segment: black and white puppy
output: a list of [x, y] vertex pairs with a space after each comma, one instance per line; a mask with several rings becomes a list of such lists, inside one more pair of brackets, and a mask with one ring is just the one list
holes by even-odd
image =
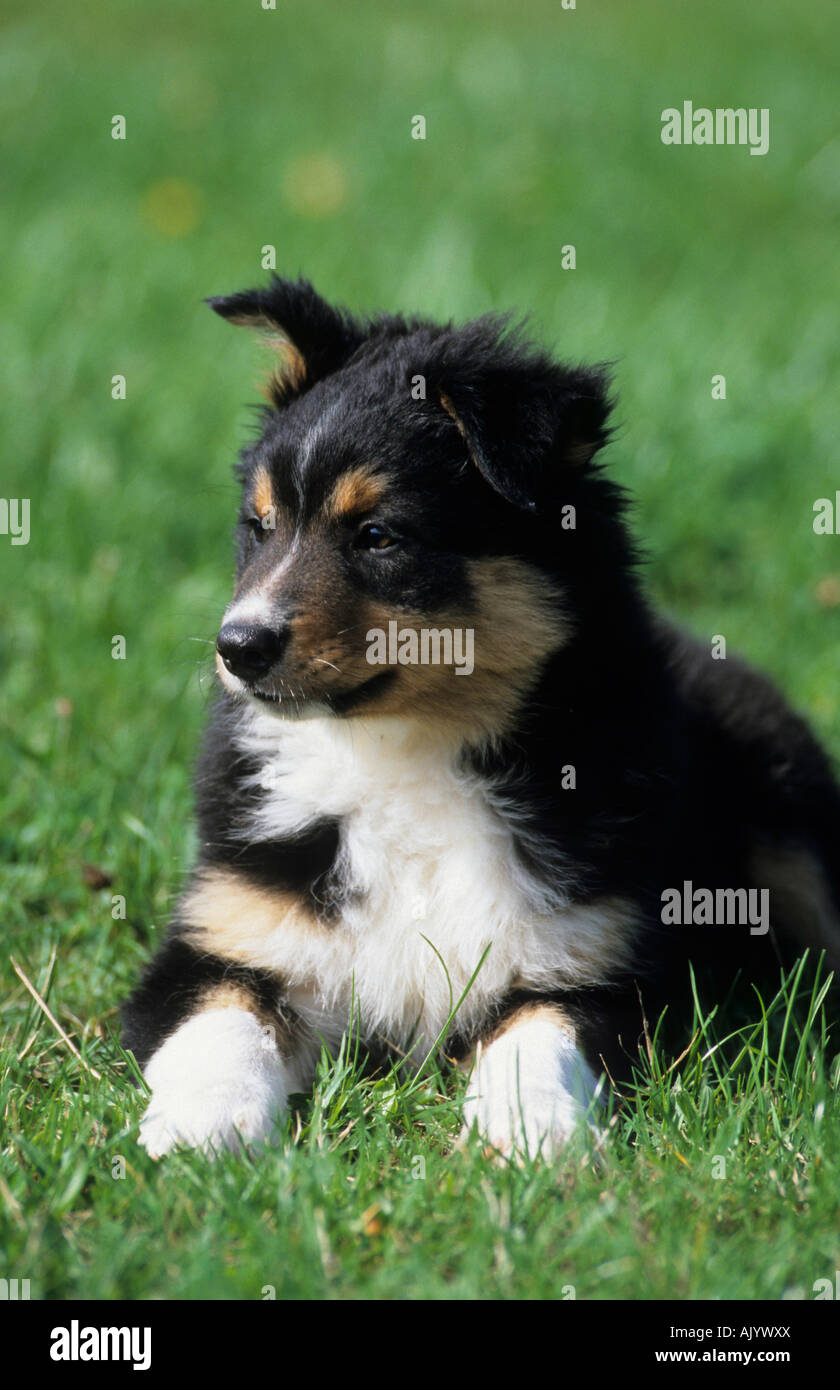
[[275, 279], [270, 287], [209, 301], [225, 319], [263, 331], [276, 341], [278, 363], [259, 441], [242, 453], [236, 584], [216, 644], [220, 691], [198, 770], [199, 859], [163, 944], [126, 1008], [124, 1036], [152, 1088], [139, 1139], [154, 1156], [181, 1142], [210, 1149], [272, 1137], [290, 1094], [310, 1086], [322, 1039], [334, 1047], [355, 1019], [370, 1052], [423, 1055], [444, 1030], [451, 1007], [482, 963], [452, 1023], [445, 1049], [472, 1069], [464, 1120], [503, 1152], [553, 1153], [585, 1114], [607, 1059], [635, 1053], [641, 999], [660, 1001], [703, 955], [751, 968], [771, 942], [814, 946], [840, 958], [840, 795], [824, 753], [769, 683], [733, 658], [722, 660], [654, 617], [639, 587], [622, 492], [592, 459], [608, 437], [604, 371], [560, 366], [490, 317], [459, 328], [383, 315], [366, 322], [329, 306], [307, 283]]

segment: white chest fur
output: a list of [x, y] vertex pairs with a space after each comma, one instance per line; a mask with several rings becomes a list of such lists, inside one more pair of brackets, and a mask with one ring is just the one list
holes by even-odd
[[238, 738], [241, 749], [259, 758], [260, 809], [243, 832], [250, 838], [281, 839], [328, 815], [341, 820], [341, 874], [352, 890], [336, 925], [302, 932], [280, 925], [264, 944], [264, 964], [284, 975], [296, 1006], [345, 1024], [354, 998], [366, 1034], [378, 1033], [402, 1047], [415, 1031], [430, 1043], [445, 1023], [453, 993], [456, 1001], [488, 948], [488, 954], [461, 1009], [461, 1019], [477, 1020], [512, 987], [550, 988], [594, 983], [608, 978], [628, 947], [628, 907], [612, 898], [577, 906], [569, 903], [570, 878], [556, 862], [554, 890], [548, 891], [525, 871], [516, 853], [509, 820], [500, 814], [498, 797], [480, 779], [456, 770], [457, 746], [440, 734], [430, 735], [421, 725], [397, 719], [281, 721], [268, 712], [247, 711]]

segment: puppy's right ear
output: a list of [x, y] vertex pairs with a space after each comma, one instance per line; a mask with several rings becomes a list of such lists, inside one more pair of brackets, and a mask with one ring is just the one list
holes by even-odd
[[268, 386], [267, 393], [275, 405], [281, 406], [342, 366], [363, 342], [369, 331], [368, 326], [347, 313], [328, 304], [305, 279], [285, 280], [274, 275], [268, 288], [243, 291], [229, 296], [208, 298], [207, 302], [214, 311], [231, 323], [252, 328], [265, 335], [267, 342], [279, 356]]

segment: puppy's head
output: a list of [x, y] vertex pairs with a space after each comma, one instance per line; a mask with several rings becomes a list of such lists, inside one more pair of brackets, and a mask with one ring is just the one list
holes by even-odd
[[505, 731], [548, 658], [566, 641], [572, 621], [551, 549], [562, 549], [562, 516], [606, 435], [607, 402], [602, 372], [564, 369], [527, 346], [498, 319], [482, 319], [461, 329], [387, 316], [362, 321], [325, 303], [307, 282], [275, 279], [270, 287], [208, 301], [223, 318], [264, 333], [277, 355], [261, 437], [243, 455], [236, 587], [217, 640], [217, 668], [228, 692], [286, 717], [349, 717], [362, 712], [416, 717], [450, 725], [470, 737], [492, 737]]

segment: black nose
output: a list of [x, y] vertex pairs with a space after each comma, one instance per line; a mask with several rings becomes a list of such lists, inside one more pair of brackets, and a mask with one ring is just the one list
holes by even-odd
[[227, 669], [245, 681], [253, 681], [264, 675], [281, 657], [288, 639], [288, 627], [284, 625], [277, 628], [262, 627], [243, 624], [232, 623], [222, 626], [217, 639], [217, 649]]

